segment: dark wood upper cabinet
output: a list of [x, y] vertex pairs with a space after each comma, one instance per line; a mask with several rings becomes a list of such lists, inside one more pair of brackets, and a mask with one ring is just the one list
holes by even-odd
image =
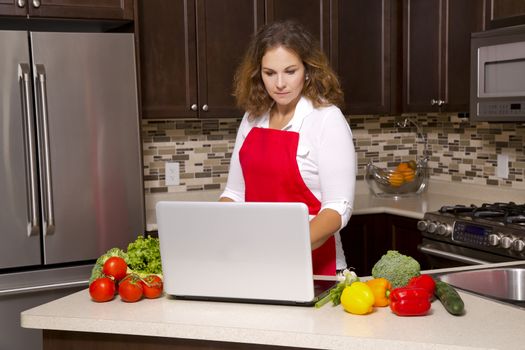
[[401, 35], [400, 6], [398, 1], [394, 0], [367, 1], [363, 0], [332, 0], [333, 15], [332, 20], [332, 63], [340, 78], [345, 97], [344, 114], [363, 114], [392, 113], [400, 111], [399, 77], [401, 70]]
[[0, 15], [11, 16], [26, 16], [27, 14], [27, 5], [25, 4], [26, 0], [24, 0], [24, 4], [19, 4], [19, 0], [0, 0]]
[[330, 57], [330, 0], [266, 0], [266, 24], [278, 20], [295, 20], [302, 24], [319, 42], [321, 47], [328, 57]]
[[403, 112], [429, 112], [446, 111], [459, 112], [468, 111], [469, 107], [470, 55], [470, 33], [483, 30], [483, 0], [403, 0]]
[[492, 29], [509, 26], [525, 24], [525, 0], [486, 0], [486, 15], [487, 29]]
[[[262, 1], [230, 0], [197, 0], [196, 22], [197, 26], [197, 47], [198, 59], [197, 63], [198, 91], [197, 102], [201, 110], [200, 117], [240, 117], [244, 113], [235, 107], [235, 101], [232, 95], [233, 89], [233, 76], [247, 48], [249, 41], [263, 23], [264, 15]], [[234, 10], [235, 16], [231, 17]]]
[[0, 15], [40, 17], [49, 18], [84, 19], [115, 20], [133, 20], [133, 0], [91, 0], [87, 1], [69, 0], [0, 0]]
[[[243, 112], [236, 108], [232, 94], [234, 72], [244, 53], [251, 37], [262, 24], [264, 19], [264, 5], [262, 0], [251, 1], [241, 0], [138, 0], [136, 26], [138, 34], [142, 118], [241, 117]], [[232, 11], [236, 14], [232, 18]]]
[[195, 117], [197, 112], [191, 110], [191, 105], [196, 104], [197, 88], [196, 48], [195, 41], [196, 32], [195, 27], [195, 7], [193, 1], [145, 0], [138, 0], [137, 5], [137, 13], [138, 17], [135, 22], [136, 34], [138, 40], [140, 81], [140, 99], [143, 118], [182, 117]]

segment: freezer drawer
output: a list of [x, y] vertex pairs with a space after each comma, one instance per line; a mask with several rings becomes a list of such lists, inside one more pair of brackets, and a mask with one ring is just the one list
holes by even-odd
[[19, 350], [37, 350], [42, 349], [42, 330], [26, 329], [20, 326], [20, 313], [24, 311], [81, 290], [87, 288], [92, 265], [18, 273], [0, 275], [0, 349]]

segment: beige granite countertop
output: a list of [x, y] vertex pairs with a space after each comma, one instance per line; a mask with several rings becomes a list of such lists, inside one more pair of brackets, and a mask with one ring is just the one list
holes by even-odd
[[[369, 193], [368, 187], [364, 181], [359, 181], [356, 186], [353, 215], [384, 213], [414, 218], [422, 218], [425, 212], [438, 210], [441, 206], [459, 204], [467, 205], [498, 201], [503, 202], [513, 201], [518, 203], [525, 202], [525, 189], [513, 189], [431, 180], [427, 191], [423, 194], [399, 198], [379, 198]], [[147, 231], [153, 231], [157, 230], [155, 211], [155, 202], [162, 200], [187, 201], [217, 201], [222, 191], [198, 191], [178, 193], [169, 193], [151, 194], [146, 197], [146, 211]]]
[[[424, 317], [397, 317], [388, 308], [376, 308], [372, 314], [361, 316], [345, 313], [341, 306], [333, 307], [329, 304], [321, 308], [196, 301], [184, 301], [166, 297], [134, 303], [124, 303], [117, 298], [107, 303], [92, 303], [87, 289], [21, 313], [21, 327], [40, 329], [138, 335], [289, 346], [309, 348], [377, 350], [474, 349], [523, 349], [525, 342], [525, 311], [464, 292], [460, 292], [465, 304], [466, 314], [458, 317], [448, 314], [438, 300], [433, 302], [430, 314]], [[447, 269], [451, 271], [476, 268], [476, 266]], [[491, 266], [508, 265], [512, 263], [499, 263]]]

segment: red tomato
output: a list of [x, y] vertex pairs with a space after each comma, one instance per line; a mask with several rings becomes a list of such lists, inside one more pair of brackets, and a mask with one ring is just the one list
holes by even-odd
[[116, 288], [113, 280], [107, 277], [102, 277], [95, 280], [90, 284], [89, 288], [89, 292], [92, 299], [97, 302], [104, 302], [112, 300], [114, 297]]
[[162, 280], [159, 276], [155, 275], [150, 275], [143, 279], [143, 289], [144, 295], [145, 297], [150, 299], [157, 298], [162, 294], [163, 288], [163, 284]]
[[118, 281], [122, 279], [126, 276], [127, 272], [127, 265], [124, 259], [120, 257], [114, 256], [107, 259], [103, 266], [103, 273], [108, 276], [110, 276], [114, 278]]
[[121, 299], [126, 302], [135, 302], [141, 299], [143, 295], [143, 284], [140, 279], [133, 275], [129, 275], [129, 276], [122, 280], [119, 284], [118, 291]]

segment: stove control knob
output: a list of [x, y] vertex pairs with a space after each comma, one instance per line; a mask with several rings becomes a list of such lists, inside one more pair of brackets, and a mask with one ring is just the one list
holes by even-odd
[[447, 224], [443, 223], [437, 225], [437, 234], [443, 236], [449, 236], [452, 230], [451, 226]]
[[498, 234], [491, 234], [488, 236], [488, 240], [490, 245], [495, 247], [499, 245], [501, 240], [501, 236]]
[[429, 222], [425, 220], [421, 220], [417, 222], [417, 226], [418, 230], [423, 232], [426, 231], [429, 225]]
[[514, 241], [513, 237], [505, 236], [501, 238], [501, 246], [506, 249], [509, 249], [512, 245]]
[[519, 252], [523, 252], [525, 249], [525, 241], [522, 239], [518, 239], [514, 241], [512, 246], [513, 250]]
[[438, 223], [434, 222], [430, 222], [428, 225], [427, 231], [430, 233], [434, 233], [436, 231]]

